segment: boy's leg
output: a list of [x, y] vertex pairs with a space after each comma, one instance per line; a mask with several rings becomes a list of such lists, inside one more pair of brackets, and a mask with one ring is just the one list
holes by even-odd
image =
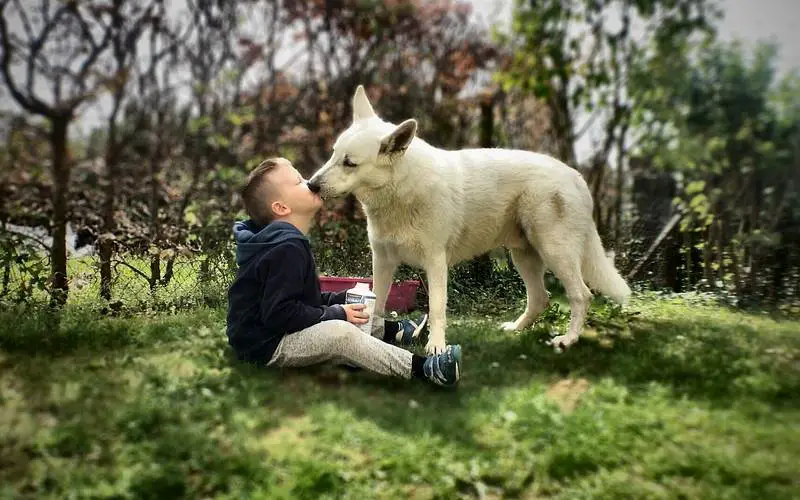
[[418, 364], [420, 369], [425, 358], [414, 356], [411, 352], [387, 343], [369, 335], [365, 335], [358, 327], [345, 321], [332, 320], [322, 322], [301, 331], [285, 336], [268, 364], [283, 367], [301, 367], [325, 362], [346, 363], [353, 364], [378, 374], [409, 379], [412, 375], [412, 364]]

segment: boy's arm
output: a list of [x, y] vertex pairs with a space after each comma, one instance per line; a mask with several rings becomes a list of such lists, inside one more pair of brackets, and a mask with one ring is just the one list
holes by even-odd
[[329, 306], [337, 304], [345, 304], [347, 289], [339, 292], [321, 292], [322, 303]]
[[288, 244], [279, 246], [272, 250], [270, 258], [262, 261], [261, 265], [269, 268], [261, 270], [265, 285], [260, 310], [262, 322], [269, 324], [288, 332], [295, 332], [309, 327], [322, 321], [337, 319], [346, 320], [346, 314], [344, 308], [340, 305], [335, 305], [318, 307], [310, 306], [302, 301], [304, 289], [306, 267], [305, 254]]

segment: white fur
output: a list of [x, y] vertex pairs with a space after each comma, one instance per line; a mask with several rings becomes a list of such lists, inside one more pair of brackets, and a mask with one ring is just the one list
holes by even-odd
[[[551, 340], [557, 351], [578, 341], [592, 296], [587, 285], [623, 304], [631, 291], [605, 253], [592, 219], [592, 196], [580, 173], [551, 156], [518, 150], [490, 149], [441, 150], [416, 137], [417, 122], [409, 119], [398, 126], [382, 121], [374, 112], [361, 85], [353, 97], [353, 124], [337, 138], [331, 158], [312, 176], [310, 183], [320, 188], [323, 198], [353, 193], [362, 204], [367, 217], [369, 241], [372, 249], [374, 290], [377, 297], [375, 315], [382, 316], [394, 272], [401, 262], [424, 270], [428, 279], [430, 335], [427, 352], [443, 352], [445, 342], [448, 267], [501, 246], [509, 247], [515, 265], [527, 287], [527, 307], [519, 318], [501, 326], [507, 330], [521, 330], [530, 325], [549, 303], [543, 279], [545, 268], [550, 268], [565, 287], [571, 308], [571, 319], [567, 333]], [[346, 157], [358, 166], [343, 166]]]

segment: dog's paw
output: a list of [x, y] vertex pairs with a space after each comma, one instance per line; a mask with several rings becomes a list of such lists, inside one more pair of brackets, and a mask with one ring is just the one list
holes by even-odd
[[567, 334], [568, 335], [560, 335], [553, 338], [546, 342], [546, 344], [552, 346], [556, 353], [561, 353], [570, 346], [577, 342], [578, 338], [579, 337]]
[[515, 322], [505, 322], [500, 325], [501, 329], [508, 332], [514, 331], [518, 330]]
[[426, 353], [429, 355], [433, 355], [440, 354], [445, 352], [445, 348], [446, 346], [444, 341], [431, 338], [426, 345]]

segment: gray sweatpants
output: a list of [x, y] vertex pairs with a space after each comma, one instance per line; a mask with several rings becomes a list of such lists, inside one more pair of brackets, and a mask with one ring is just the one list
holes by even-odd
[[378, 374], [411, 379], [412, 353], [406, 350], [390, 344], [362, 332], [357, 326], [342, 320], [329, 320], [314, 325], [306, 329], [284, 336], [267, 366], [299, 367], [328, 362], [339, 364], [351, 364]]

